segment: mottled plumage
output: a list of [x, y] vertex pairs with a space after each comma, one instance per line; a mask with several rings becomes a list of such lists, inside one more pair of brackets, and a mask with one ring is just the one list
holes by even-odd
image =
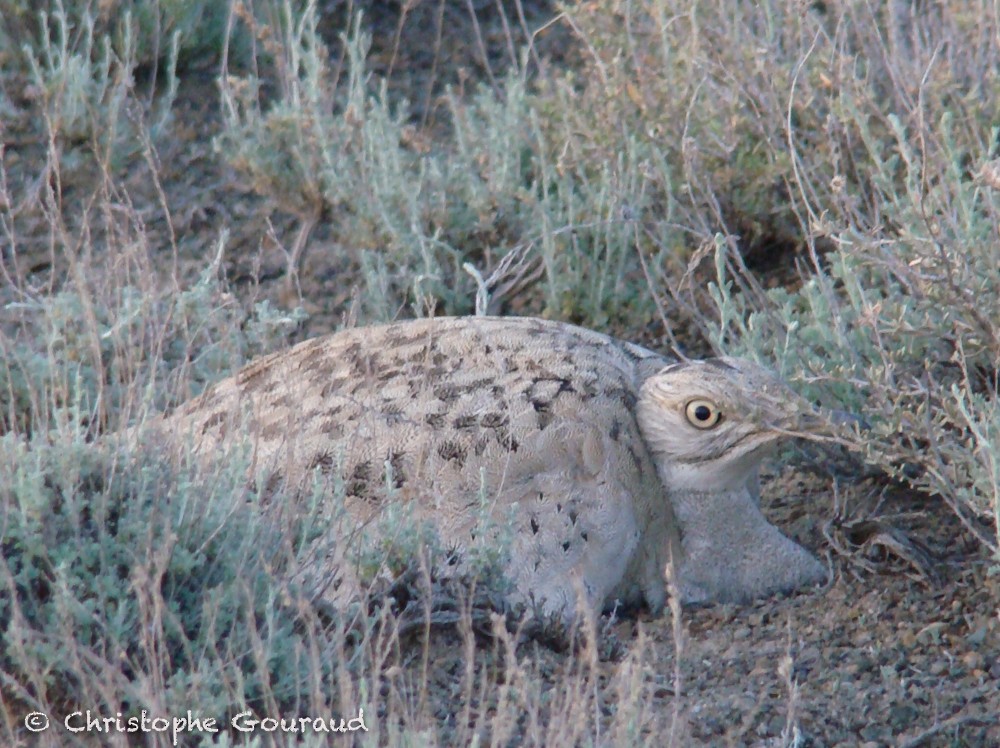
[[540, 600], [547, 611], [571, 615], [581, 590], [590, 609], [644, 600], [655, 611], [665, 602], [664, 566], [674, 558], [684, 598], [697, 601], [743, 599], [820, 580], [823, 567], [764, 520], [755, 502], [756, 467], [770, 445], [784, 434], [801, 431], [814, 415], [784, 384], [752, 363], [732, 359], [676, 364], [649, 350], [571, 325], [535, 319], [478, 317], [421, 320], [350, 330], [304, 342], [288, 351], [261, 358], [178, 409], [157, 426], [201, 455], [211, 456], [246, 438], [253, 447], [254, 474], [269, 473], [279, 496], [291, 495], [325, 477], [331, 488], [341, 480], [349, 510], [362, 531], [387, 501], [407, 503], [416, 518], [431, 520], [444, 543], [462, 552], [484, 512], [501, 522], [513, 515], [513, 543], [508, 570], [516, 601]]

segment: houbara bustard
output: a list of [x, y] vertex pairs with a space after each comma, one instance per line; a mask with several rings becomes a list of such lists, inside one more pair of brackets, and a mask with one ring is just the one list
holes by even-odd
[[267, 473], [280, 496], [317, 488], [317, 480], [338, 491], [361, 533], [388, 503], [403, 503], [420, 522], [428, 521], [459, 559], [485, 517], [512, 524], [505, 572], [512, 585], [511, 602], [539, 602], [545, 612], [572, 616], [582, 593], [590, 610], [645, 601], [653, 611], [661, 610], [666, 598], [665, 566], [671, 559], [682, 602], [742, 601], [823, 582], [827, 574], [816, 558], [769, 523], [759, 509], [758, 466], [782, 438], [826, 433], [829, 423], [778, 378], [752, 362], [732, 357], [677, 363], [647, 349], [569, 324], [530, 318], [471, 317], [426, 319], [348, 330], [304, 342], [286, 351], [260, 358], [158, 421], [156, 428], [203, 456], [219, 455], [235, 442], [249, 443], [255, 474]]

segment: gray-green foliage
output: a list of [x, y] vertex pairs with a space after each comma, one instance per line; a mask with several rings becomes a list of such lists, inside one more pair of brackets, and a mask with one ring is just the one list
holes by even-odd
[[265, 301], [248, 311], [227, 301], [224, 285], [219, 281], [217, 261], [207, 266], [199, 282], [184, 290], [154, 294], [132, 286], [115, 287], [111, 296], [94, 299], [98, 283], [88, 287], [72, 286], [45, 298], [9, 305], [7, 312], [15, 312], [20, 320], [16, 338], [0, 334], [0, 408], [7, 429], [35, 431], [72, 423], [94, 423], [98, 429], [119, 425], [149, 409], [156, 411], [197, 394], [201, 389], [254, 356], [270, 351], [301, 320], [301, 309], [287, 313], [275, 310]]
[[[61, 0], [48, 0], [42, 3], [7, 0], [0, 2], [0, 45], [8, 71], [26, 71], [30, 83], [29, 96], [40, 101], [44, 122], [39, 121], [54, 139], [69, 144], [92, 143], [103, 156], [113, 156], [116, 164], [122, 164], [129, 149], [138, 150], [135, 114], [147, 108], [153, 136], [162, 133], [168, 123], [178, 83], [177, 68], [190, 61], [219, 54], [224, 46], [228, 4], [201, 0], [144, 0], [137, 2], [78, 3]], [[238, 57], [242, 52], [242, 38], [236, 35], [230, 40], [231, 54]]]
[[419, 314], [440, 304], [447, 313], [470, 312], [476, 285], [462, 269], [464, 263], [496, 265], [496, 259], [518, 242], [535, 243], [547, 279], [545, 305], [552, 314], [599, 318], [622, 287], [628, 240], [614, 224], [621, 208], [614, 194], [612, 169], [580, 181], [581, 171], [568, 170], [549, 153], [557, 144], [548, 144], [522, 80], [509, 75], [500, 94], [484, 87], [463, 98], [453, 91], [446, 93], [447, 125], [434, 132], [422, 132], [411, 124], [405, 102], [391, 101], [385, 83], [367, 74], [365, 60], [370, 41], [357, 18], [351, 32], [339, 38], [345, 53], [344, 72], [330, 63], [330, 51], [317, 32], [317, 8], [312, 3], [299, 13], [288, 3], [280, 3], [279, 95], [263, 102], [260, 78], [231, 76], [223, 90], [225, 128], [216, 145], [231, 163], [248, 175], [254, 188], [304, 220], [327, 216], [337, 240], [362, 267], [368, 316], [386, 319], [409, 300]]
[[[181, 714], [193, 707], [222, 721], [233, 711], [248, 706], [259, 710], [304, 703], [317, 683], [332, 677], [338, 666], [330, 637], [314, 620], [284, 572], [295, 564], [299, 547], [292, 540], [316, 519], [302, 511], [282, 534], [264, 518], [245, 482], [245, 461], [234, 459], [208, 477], [164, 457], [159, 444], [131, 452], [97, 451], [79, 432], [28, 445], [12, 433], [0, 438], [0, 519], [3, 552], [0, 561], [0, 666], [5, 674], [4, 688], [26, 704], [49, 711], [56, 704], [85, 702], [95, 709], [137, 715], [140, 709]], [[329, 655], [316, 659], [317, 646]]]
[[14, 56], [23, 55], [22, 61], [37, 54], [64, 32], [68, 34], [70, 46], [80, 53], [87, 49], [86, 36], [106, 38], [114, 53], [121, 57], [134, 57], [135, 65], [153, 66], [175, 55], [182, 62], [220, 53], [225, 41], [226, 22], [230, 9], [228, 4], [202, 0], [107, 0], [97, 3], [68, 0], [3, 0], [0, 4], [0, 39], [7, 43], [4, 51]]
[[[346, 80], [339, 86], [328, 63], [329, 52], [316, 30], [317, 10], [312, 4], [300, 15], [285, 3], [283, 25], [285, 30], [283, 87], [281, 96], [271, 104], [261, 104], [257, 79], [242, 80], [223, 90], [227, 129], [217, 143], [229, 160], [249, 174], [256, 189], [277, 199], [282, 206], [302, 216], [329, 210], [344, 241], [359, 250], [370, 281], [368, 299], [379, 316], [388, 316], [410, 290], [461, 305], [461, 294], [450, 293], [446, 284], [457, 277], [461, 254], [455, 245], [478, 228], [477, 214], [491, 215], [495, 196], [511, 199], [522, 176], [516, 142], [494, 153], [495, 160], [483, 158], [484, 175], [470, 161], [483, 156], [473, 132], [457, 139], [463, 146], [450, 158], [420, 153], [408, 140], [412, 138], [405, 105], [392, 106], [384, 86], [371, 85], [363, 64], [369, 41], [356, 25], [352, 34], [341, 37], [347, 51]], [[507, 117], [509, 139], [517, 132], [518, 116]]]
[[[30, 74], [32, 95], [40, 100], [45, 128], [53, 139], [71, 143], [91, 141], [100, 153], [122, 158], [121, 149], [134, 141], [134, 127], [124, 109], [128, 103], [134, 104], [141, 98], [136, 88], [137, 66], [143, 62], [143, 45], [148, 46], [154, 30], [127, 11], [105, 19], [85, 7], [66, 6], [58, 0], [45, 7], [32, 9], [34, 16], [20, 13], [30, 40], [21, 42], [19, 51]], [[177, 31], [157, 38], [162, 44], [163, 78], [167, 83], [167, 94], [158, 99], [152, 118], [154, 132], [161, 130], [168, 120], [177, 82], [175, 75], [181, 34]], [[7, 16], [4, 34], [14, 37], [16, 31], [10, 28], [14, 18]]]

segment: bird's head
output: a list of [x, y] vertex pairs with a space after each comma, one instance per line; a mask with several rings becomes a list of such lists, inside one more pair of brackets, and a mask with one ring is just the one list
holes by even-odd
[[724, 357], [669, 365], [645, 381], [640, 392], [637, 413], [640, 428], [655, 458], [663, 480], [671, 489], [700, 492], [728, 491], [745, 484], [763, 458], [783, 439], [797, 437], [821, 440], [836, 439], [836, 416], [822, 413], [793, 391], [773, 373], [748, 360]]

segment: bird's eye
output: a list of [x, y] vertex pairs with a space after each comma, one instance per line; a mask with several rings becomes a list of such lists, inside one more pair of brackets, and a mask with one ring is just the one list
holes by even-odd
[[701, 429], [710, 429], [717, 425], [721, 419], [721, 413], [718, 407], [711, 401], [701, 399], [697, 399], [689, 402], [686, 406], [685, 412], [688, 420], [695, 427]]

